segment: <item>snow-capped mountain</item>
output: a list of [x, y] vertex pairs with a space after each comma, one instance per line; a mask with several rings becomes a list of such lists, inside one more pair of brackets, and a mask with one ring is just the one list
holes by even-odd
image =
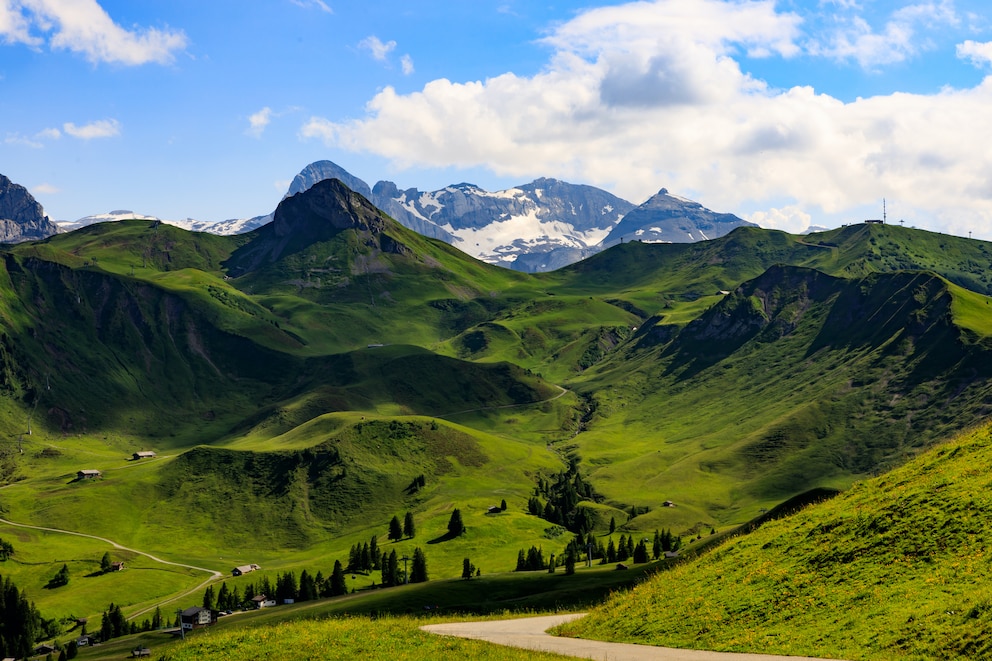
[[401, 191], [391, 182], [378, 182], [372, 192], [372, 202], [404, 225], [423, 234], [447, 241], [465, 252], [485, 261], [511, 267], [521, 255], [559, 250], [582, 251], [592, 249], [600, 243], [633, 205], [626, 201], [598, 188], [542, 178], [531, 183], [501, 191], [489, 192], [471, 184], [463, 183], [432, 192], [422, 192], [414, 188]]
[[[494, 193], [465, 182], [429, 192], [411, 188], [402, 190], [391, 181], [380, 181], [372, 187], [329, 160], [310, 163], [293, 179], [284, 200], [326, 179], [338, 179], [405, 226], [424, 235], [444, 241], [483, 261], [527, 272], [554, 270], [585, 258], [625, 239], [652, 242], [694, 242], [718, 237], [741, 225], [754, 225], [731, 214], [718, 214], [693, 201], [670, 194], [665, 188], [639, 207], [596, 187], [545, 178]], [[162, 221], [188, 230], [227, 235], [249, 232], [274, 220], [273, 214], [211, 223], [191, 219]], [[115, 211], [60, 224], [64, 232], [95, 223], [134, 218], [154, 220], [158, 218], [127, 211]]]
[[691, 200], [671, 194], [663, 187], [659, 193], [625, 215], [602, 243], [601, 248], [605, 249], [624, 240], [637, 240], [645, 242], [689, 243], [721, 237], [740, 226], [758, 227], [753, 223], [746, 221], [732, 214], [714, 212]]
[[181, 219], [162, 219], [157, 217], [128, 210], [114, 210], [109, 212], [87, 216], [74, 221], [55, 221], [61, 232], [71, 231], [97, 223], [127, 220], [156, 220], [194, 232], [207, 232], [220, 235], [230, 235], [248, 232], [272, 221], [272, 214], [245, 219], [233, 219], [216, 222], [202, 221], [191, 218]]

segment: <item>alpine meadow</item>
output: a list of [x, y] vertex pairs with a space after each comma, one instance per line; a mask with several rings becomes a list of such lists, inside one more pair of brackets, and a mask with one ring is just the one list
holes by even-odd
[[47, 641], [66, 658], [121, 658], [147, 648], [155, 659], [285, 658], [304, 648], [316, 658], [552, 658], [422, 633], [420, 623], [497, 615], [592, 609], [589, 616], [561, 628], [569, 635], [654, 645], [855, 659], [989, 658], [992, 654], [989, 566], [992, 373], [992, 243], [883, 223], [859, 223], [801, 236], [740, 224], [718, 238], [690, 243], [624, 241], [554, 271], [527, 273], [489, 264], [403, 226], [338, 179], [325, 179], [281, 202], [271, 221], [245, 234], [220, 236], [138, 219], [107, 222], [0, 248], [0, 582], [18, 602], [27, 638], [0, 638], [4, 656], [27, 657]]

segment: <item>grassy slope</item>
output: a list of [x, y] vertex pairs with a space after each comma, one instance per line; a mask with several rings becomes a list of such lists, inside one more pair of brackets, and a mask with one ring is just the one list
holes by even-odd
[[[924, 274], [879, 275], [860, 281], [837, 280], [805, 270], [773, 269], [728, 298], [671, 338], [648, 331], [633, 347], [612, 357], [572, 385], [593, 397], [598, 407], [586, 433], [575, 439], [593, 483], [616, 506], [651, 505], [670, 498], [681, 507], [657, 510], [631, 525], [646, 530], [742, 521], [790, 495], [814, 486], [844, 486], [857, 476], [899, 464], [924, 446], [988, 411], [989, 345], [985, 311], [988, 299]], [[951, 321], [957, 314], [970, 329], [962, 334]]]
[[[306, 423], [332, 410], [374, 415], [439, 414], [493, 434], [492, 439], [523, 439], [535, 453], [550, 440], [566, 440], [576, 428], [573, 399], [523, 409], [475, 410], [473, 402], [446, 409], [452, 398], [512, 404], [504, 389], [464, 393], [457, 379], [444, 379], [443, 361], [429, 361], [407, 370], [399, 360], [424, 360], [403, 347], [388, 347], [383, 359], [364, 349], [345, 356], [360, 364], [360, 378], [344, 378], [340, 360], [325, 355], [375, 342], [408, 342], [478, 361], [509, 360], [556, 380], [579, 376], [574, 385], [597, 394], [601, 408], [579, 440], [586, 467], [598, 470], [597, 485], [619, 505], [675, 498], [681, 506], [656, 510], [633, 521], [634, 528], [672, 527], [679, 531], [723, 520], [740, 520], [783, 497], [782, 484], [802, 483], [805, 475], [775, 464], [779, 482], [762, 485], [756, 476], [768, 466], [721, 448], [720, 430], [748, 421], [743, 447], [759, 446], [783, 430], [794, 435], [828, 427], [841, 436], [846, 417], [876, 413], [849, 399], [806, 407], [802, 372], [789, 375], [798, 384], [786, 398], [782, 373], [796, 361], [802, 338], [775, 354], [754, 351], [721, 364], [722, 376], [701, 372], [674, 385], [657, 367], [668, 358], [651, 350], [620, 354], [640, 340], [631, 330], [654, 316], [658, 327], [682, 328], [723, 297], [716, 294], [783, 261], [848, 275], [894, 268], [928, 267], [979, 289], [987, 259], [986, 244], [899, 228], [853, 227], [804, 238], [745, 229], [713, 242], [683, 246], [627, 244], [554, 274], [528, 276], [483, 265], [446, 246], [390, 225], [385, 234], [408, 251], [372, 249], [351, 235], [301, 252], [261, 273], [225, 281], [222, 263], [251, 237], [204, 237], [138, 222], [106, 225], [14, 249], [4, 281], [5, 352], [24, 352], [3, 364], [10, 374], [3, 423], [9, 435], [21, 430], [33, 402], [40, 402], [39, 433], [28, 439], [33, 455], [20, 469], [40, 486], [35, 503], [28, 483], [2, 498], [40, 521], [66, 507], [62, 519], [98, 527], [119, 526], [126, 536], [169, 549], [178, 524], [158, 514], [162, 528], [148, 526], [138, 535], [142, 510], [157, 492], [143, 479], [115, 479], [71, 491], [56, 479], [81, 467], [116, 468], [125, 454], [149, 446], [178, 452], [204, 440], [247, 451], [306, 448], [327, 439], [309, 431]], [[332, 558], [384, 526], [391, 512], [330, 542], [320, 522], [277, 517], [285, 503], [266, 500], [259, 521], [278, 522], [281, 550], [258, 548], [268, 566], [309, 567], [314, 557]], [[541, 522], [515, 513], [495, 525], [479, 517], [476, 537], [440, 546], [439, 566], [457, 568], [465, 552], [486, 558], [479, 566], [507, 567], [505, 555], [541, 539]], [[466, 498], [481, 510], [502, 493], [482, 470], [457, 477], [446, 475], [434, 502], [403, 503], [424, 516], [423, 530], [442, 531], [451, 507]], [[988, 325], [981, 297], [955, 296], [952, 308], [968, 332], [965, 342], [981, 344]], [[218, 521], [232, 486], [217, 480], [198, 495], [201, 521]], [[53, 348], [61, 365], [80, 347], [100, 349], [56, 378], [52, 392], [42, 387]], [[197, 557], [226, 569], [210, 524], [206, 535], [181, 542]], [[846, 370], [860, 369], [855, 356], [817, 367], [819, 386], [843, 387]], [[534, 467], [508, 471], [511, 508], [522, 509]], [[834, 460], [800, 437], [801, 462], [817, 468]], [[728, 406], [722, 392], [749, 388], [749, 401], [767, 405], [759, 418], [741, 401]], [[106, 520], [87, 504], [94, 493], [124, 504]], [[67, 413], [76, 433], [83, 409], [89, 434], [60, 437], [56, 424]], [[510, 379], [546, 396], [548, 388], [520, 371]], [[858, 470], [829, 474], [821, 482], [844, 486]], [[883, 461], [901, 461], [899, 445], [882, 452]], [[39, 457], [45, 447], [60, 446], [61, 457]], [[579, 375], [579, 368], [605, 358], [600, 367]], [[140, 333], [133, 330], [135, 317], [150, 320]], [[115, 353], [98, 348], [124, 343], [128, 350]], [[492, 539], [513, 539], [491, 554]], [[748, 492], [735, 485], [741, 475], [752, 483]], [[162, 347], [177, 358], [158, 364]], [[709, 502], [691, 502], [699, 492], [710, 492]], [[203, 352], [220, 370], [197, 361]], [[272, 392], [272, 376], [282, 380], [279, 393]], [[884, 370], [880, 371], [877, 390], [884, 395]], [[939, 421], [947, 428], [962, 423], [952, 418]], [[771, 373], [782, 383], [755, 379]], [[49, 323], [56, 310], [65, 320]], [[116, 404], [112, 418], [104, 402]], [[64, 404], [65, 393], [80, 400]]]
[[992, 654], [992, 576], [987, 540], [992, 534], [992, 500], [987, 469], [992, 461], [992, 428], [987, 426], [942, 445], [884, 476], [859, 483], [843, 495], [766, 526], [611, 600], [584, 621], [565, 627], [568, 634], [659, 645], [857, 659], [984, 658]]

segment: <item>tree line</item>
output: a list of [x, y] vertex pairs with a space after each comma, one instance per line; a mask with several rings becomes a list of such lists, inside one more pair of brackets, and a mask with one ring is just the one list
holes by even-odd
[[615, 543], [612, 535], [604, 546], [602, 538], [597, 539], [592, 533], [587, 534], [577, 533], [558, 556], [551, 554], [546, 560], [542, 547], [532, 546], [528, 550], [520, 549], [517, 558], [515, 571], [553, 570], [559, 566], [566, 566], [566, 573], [574, 572], [574, 564], [591, 553], [592, 559], [599, 560], [599, 564], [609, 564], [631, 560], [634, 563], [645, 563], [652, 559], [657, 561], [665, 552], [678, 551], [682, 544], [681, 537], [674, 536], [670, 530], [655, 530], [654, 537], [649, 550], [648, 543], [644, 538], [636, 542], [633, 535], [622, 534]]

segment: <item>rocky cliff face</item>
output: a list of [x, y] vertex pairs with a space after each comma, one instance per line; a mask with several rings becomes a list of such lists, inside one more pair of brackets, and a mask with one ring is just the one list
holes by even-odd
[[58, 233], [58, 227], [45, 216], [42, 207], [24, 187], [15, 183], [0, 173], [0, 243], [15, 243], [43, 239]]

